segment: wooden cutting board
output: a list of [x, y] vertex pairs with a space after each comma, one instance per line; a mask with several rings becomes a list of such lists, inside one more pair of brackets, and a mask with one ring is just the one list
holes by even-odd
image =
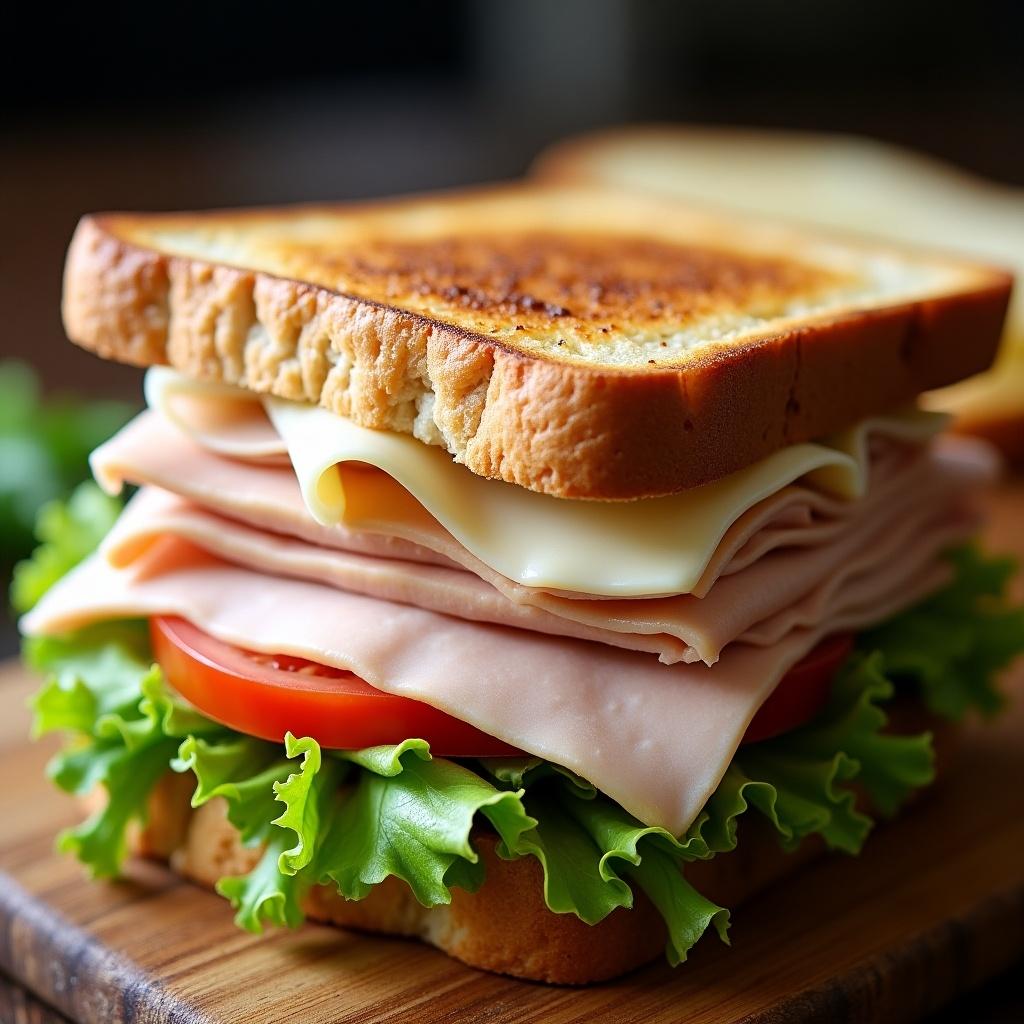
[[[52, 746], [27, 742], [28, 715], [23, 706], [34, 683], [10, 664], [0, 674], [0, 872], [0, 967], [80, 1024], [207, 1024], [254, 1024], [394, 1021], [503, 1022], [707, 1022], [897, 1021], [914, 1019], [1008, 967], [1024, 953], [1024, 669], [1010, 683], [1017, 699], [1012, 711], [993, 726], [968, 728], [952, 774], [904, 816], [876, 833], [861, 858], [827, 857], [735, 913], [732, 950], [706, 938], [677, 972], [657, 964], [613, 983], [582, 989], [553, 988], [476, 972], [415, 943], [357, 936], [318, 926], [254, 937], [235, 930], [225, 901], [179, 880], [157, 864], [133, 863], [122, 883], [89, 884], [76, 864], [53, 853], [53, 835], [76, 818], [76, 807], [44, 781], [43, 766]], [[991, 543], [1024, 554], [1024, 485], [997, 497]]]

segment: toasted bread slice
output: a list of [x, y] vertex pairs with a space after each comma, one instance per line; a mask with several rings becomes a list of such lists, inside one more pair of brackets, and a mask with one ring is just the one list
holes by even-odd
[[108, 357], [144, 365], [168, 362], [187, 373], [326, 407], [369, 427], [405, 432], [447, 449], [473, 472], [560, 497], [614, 500], [670, 493], [721, 477], [789, 443], [821, 436], [986, 367], [995, 353], [1011, 282], [1001, 271], [883, 245], [825, 237], [664, 201], [599, 190], [522, 185], [359, 205], [173, 215], [104, 215], [84, 218], [69, 249], [63, 311], [71, 340]]
[[[601, 132], [566, 141], [541, 154], [534, 171], [541, 180], [624, 188], [682, 199], [716, 202], [760, 216], [782, 216], [824, 228], [865, 232], [907, 243], [955, 249], [980, 259], [996, 261], [1019, 274], [1024, 273], [1024, 191], [989, 182], [912, 151], [866, 139], [850, 136], [697, 126], [637, 127]], [[1008, 456], [1024, 464], [1024, 292], [1018, 290], [1012, 301], [1000, 358], [992, 372], [972, 382], [941, 391], [931, 405], [955, 413], [958, 429], [994, 439]]]

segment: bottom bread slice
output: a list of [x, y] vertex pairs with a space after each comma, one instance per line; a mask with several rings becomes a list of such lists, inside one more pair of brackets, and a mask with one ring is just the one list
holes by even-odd
[[[618, 909], [597, 925], [588, 925], [572, 914], [554, 914], [544, 903], [542, 867], [534, 857], [503, 860], [495, 852], [496, 837], [485, 832], [472, 837], [486, 870], [485, 882], [475, 894], [454, 888], [450, 905], [427, 908], [418, 903], [406, 883], [389, 877], [361, 901], [348, 901], [332, 887], [315, 887], [307, 896], [304, 908], [309, 918], [356, 930], [417, 938], [474, 967], [536, 981], [563, 984], [583, 984], [612, 978], [663, 955], [667, 938], [663, 921], [641, 891], [637, 893], [633, 909]], [[259, 848], [245, 847], [227, 818], [225, 801], [216, 799], [193, 811], [190, 806], [191, 777], [167, 775], [152, 795], [147, 825], [133, 837], [135, 853], [168, 861], [174, 871], [210, 889], [222, 877], [249, 872], [260, 856]], [[743, 829], [743, 840], [733, 853], [686, 866], [687, 877], [706, 897], [731, 908], [822, 853], [821, 845], [809, 840], [793, 853], [783, 853], [770, 830], [751, 820]]]
[[[454, 889], [450, 905], [427, 908], [419, 904], [406, 884], [393, 877], [382, 882], [362, 901], [348, 901], [332, 887], [316, 887], [308, 894], [304, 908], [310, 918], [351, 929], [419, 939], [476, 968], [555, 984], [584, 984], [613, 978], [662, 955], [667, 938], [663, 921], [642, 892], [637, 892], [633, 909], [618, 909], [597, 925], [587, 925], [572, 914], [555, 914], [544, 904], [542, 867], [534, 857], [503, 860], [495, 852], [496, 837], [480, 832], [472, 840], [486, 867], [486, 880], [476, 893]], [[147, 825], [132, 837], [136, 854], [165, 860], [180, 874], [210, 889], [222, 877], [249, 872], [262, 851], [244, 846], [226, 815], [226, 804], [218, 798], [195, 810], [189, 805], [194, 782], [190, 775], [166, 775], [151, 796]], [[825, 852], [823, 844], [813, 836], [790, 854], [782, 850], [773, 831], [757, 818], [741, 822], [741, 841], [733, 852], [687, 865], [685, 875], [700, 892], [718, 904], [732, 909]], [[902, 700], [890, 705], [890, 727], [903, 734], [932, 729], [938, 769], [945, 773], [956, 746], [956, 729], [926, 714], [917, 702]]]

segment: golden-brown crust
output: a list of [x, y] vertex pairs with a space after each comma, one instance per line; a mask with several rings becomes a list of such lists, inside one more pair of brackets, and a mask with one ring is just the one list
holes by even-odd
[[[795, 295], [813, 299], [843, 276], [777, 254], [788, 236], [726, 253], [705, 240], [683, 248], [660, 239], [630, 239], [621, 224], [604, 236], [480, 233], [479, 226], [456, 247], [449, 241], [386, 244], [358, 237], [345, 260], [316, 248], [276, 245], [253, 262], [273, 260], [275, 274], [177, 254], [161, 233], [173, 226], [260, 224], [258, 213], [165, 218], [103, 216], [83, 219], [72, 243], [65, 272], [64, 319], [71, 339], [101, 355], [141, 365], [168, 362], [189, 374], [325, 406], [366, 426], [406, 432], [446, 447], [475, 473], [561, 497], [627, 499], [673, 492], [715, 479], [790, 443], [821, 436], [988, 366], [996, 348], [1011, 284], [1007, 274], [954, 264], [947, 284], [908, 301], [863, 298], [799, 316], [783, 314]], [[636, 366], [636, 353], [611, 361], [604, 328], [615, 338], [640, 333], [653, 346], [651, 360]], [[384, 218], [392, 231], [411, 202], [323, 211], [323, 217]], [[726, 329], [728, 340], [690, 345], [669, 332], [689, 317], [702, 330]], [[729, 328], [750, 302], [772, 306], [771, 330]], [[714, 221], [669, 203], [668, 213], [708, 236]], [[454, 224], [471, 222], [472, 196], [451, 198]], [[509, 189], [484, 200], [488, 212], [502, 210], [505, 194], [522, 204], [526, 191]]]

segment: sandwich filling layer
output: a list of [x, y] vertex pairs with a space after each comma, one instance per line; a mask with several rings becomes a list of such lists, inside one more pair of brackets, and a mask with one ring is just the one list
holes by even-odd
[[[105, 485], [145, 484], [97, 554], [62, 581], [24, 621], [28, 633], [60, 634], [104, 619], [176, 614], [220, 640], [251, 651], [294, 656], [352, 672], [380, 691], [415, 698], [524, 751], [576, 772], [644, 823], [681, 836], [719, 784], [752, 718], [782, 677], [825, 636], [872, 626], [928, 596], [951, 579], [941, 552], [967, 538], [978, 524], [968, 497], [993, 466], [976, 447], [930, 442], [936, 421], [909, 415], [860, 425], [834, 445], [795, 446], [696, 495], [605, 508], [518, 492], [554, 520], [562, 512], [584, 541], [555, 526], [550, 536], [537, 532], [509, 485], [477, 479], [456, 466], [413, 470], [406, 438], [364, 431], [346, 441], [348, 425], [319, 410], [273, 409], [269, 421], [258, 404], [220, 388], [207, 390], [166, 375], [149, 378], [152, 410], [94, 455], [94, 468]], [[692, 589], [664, 596], [667, 575], [642, 567], [629, 579], [630, 600], [571, 589], [583, 583], [600, 591], [632, 548], [630, 540], [594, 572], [596, 544], [584, 521], [594, 508], [634, 527], [640, 545], [672, 562], [670, 546], [680, 550]], [[543, 562], [562, 566], [542, 588], [499, 573], [507, 532], [525, 547], [532, 533]], [[327, 491], [342, 512], [365, 505], [377, 510], [373, 529], [316, 518], [309, 494]], [[353, 457], [361, 464], [341, 488], [340, 470]], [[191, 438], [183, 436], [180, 402], [188, 409]], [[278, 463], [288, 442], [294, 471]], [[672, 516], [642, 507], [673, 503]], [[592, 556], [566, 560], [567, 547]], [[465, 473], [472, 489], [451, 482]]]
[[595, 596], [622, 597], [689, 594], [709, 587], [705, 575], [723, 538], [744, 513], [801, 478], [817, 492], [846, 501], [863, 496], [868, 488], [869, 439], [877, 435], [911, 443], [936, 435], [946, 418], [914, 410], [866, 421], [825, 443], [793, 445], [721, 480], [673, 496], [628, 502], [590, 502], [559, 499], [477, 476], [442, 453], [401, 434], [366, 429], [322, 409], [274, 399], [257, 400], [236, 389], [193, 381], [171, 370], [155, 368], [146, 375], [149, 405], [208, 449], [236, 458], [287, 457], [293, 466], [307, 508], [317, 522], [422, 541], [446, 532], [489, 568], [522, 585]]
[[[102, 786], [107, 801], [89, 819], [61, 834], [60, 849], [76, 854], [96, 875], [117, 875], [128, 847], [128, 829], [143, 820], [164, 779], [179, 772], [194, 780], [193, 807], [217, 800], [253, 856], [216, 886], [235, 906], [239, 925], [258, 932], [265, 923], [298, 925], [312, 887], [324, 885], [360, 901], [391, 876], [401, 879], [426, 908], [450, 903], [453, 888], [476, 890], [485, 872], [473, 840], [475, 829], [491, 829], [501, 858], [535, 857], [543, 870], [543, 898], [549, 910], [595, 924], [645, 894], [665, 923], [667, 959], [675, 965], [709, 927], [725, 937], [729, 914], [691, 886], [688, 864], [734, 850], [754, 817], [788, 850], [814, 835], [831, 848], [856, 854], [878, 814], [890, 814], [933, 775], [929, 736], [890, 732], [885, 711], [897, 678], [936, 713], [956, 718], [972, 707], [991, 714], [1001, 703], [992, 682], [996, 670], [1024, 648], [1024, 610], [1010, 607], [1002, 595], [1012, 567], [963, 549], [944, 560], [954, 579], [935, 595], [860, 637], [859, 650], [835, 673], [826, 703], [773, 739], [747, 737], [698, 815], [681, 837], [644, 824], [586, 779], [537, 757], [446, 758], [434, 756], [425, 741], [413, 738], [365, 749], [326, 749], [311, 735], [268, 743], [196, 712], [167, 683], [176, 676], [162, 649], [150, 646], [144, 621], [109, 619], [71, 633], [30, 637], [25, 644], [29, 663], [48, 678], [34, 701], [36, 734], [62, 729], [74, 737], [49, 768], [59, 787], [82, 796]], [[46, 617], [89, 583], [88, 561], [64, 584], [52, 585], [94, 545], [112, 522], [114, 501], [83, 487], [67, 507], [50, 507], [39, 523], [43, 547], [15, 573], [14, 600], [23, 611], [44, 597], [38, 616]], [[625, 760], [634, 756], [633, 737], [616, 733], [607, 739]], [[258, 587], [224, 596], [259, 603]], [[118, 572], [100, 559], [94, 582]], [[152, 550], [143, 561], [160, 577], [160, 561]], [[680, 734], [699, 734], [699, 723], [683, 722]], [[194, 549], [196, 570], [210, 559]], [[792, 695], [793, 674], [779, 687]]]
[[306, 512], [293, 476], [287, 468], [243, 463], [199, 450], [157, 418], [147, 414], [96, 453], [93, 463], [101, 480], [114, 490], [124, 481], [148, 487], [105, 547], [114, 564], [122, 563], [141, 542], [175, 531], [216, 554], [273, 572], [325, 582], [374, 597], [396, 600], [468, 619], [496, 623], [657, 653], [664, 663], [715, 661], [730, 641], [773, 642], [795, 625], [819, 624], [845, 584], [882, 566], [909, 540], [926, 547], [969, 528], [973, 517], [964, 504], [976, 484], [991, 473], [991, 462], [974, 445], [953, 441], [921, 451], [888, 452], [872, 469], [872, 486], [863, 500], [845, 503], [805, 487], [789, 486], [749, 511], [716, 550], [705, 574], [709, 582], [706, 594], [619, 600], [526, 587], [507, 579], [473, 556], [443, 531], [417, 534], [424, 543], [316, 524]]

